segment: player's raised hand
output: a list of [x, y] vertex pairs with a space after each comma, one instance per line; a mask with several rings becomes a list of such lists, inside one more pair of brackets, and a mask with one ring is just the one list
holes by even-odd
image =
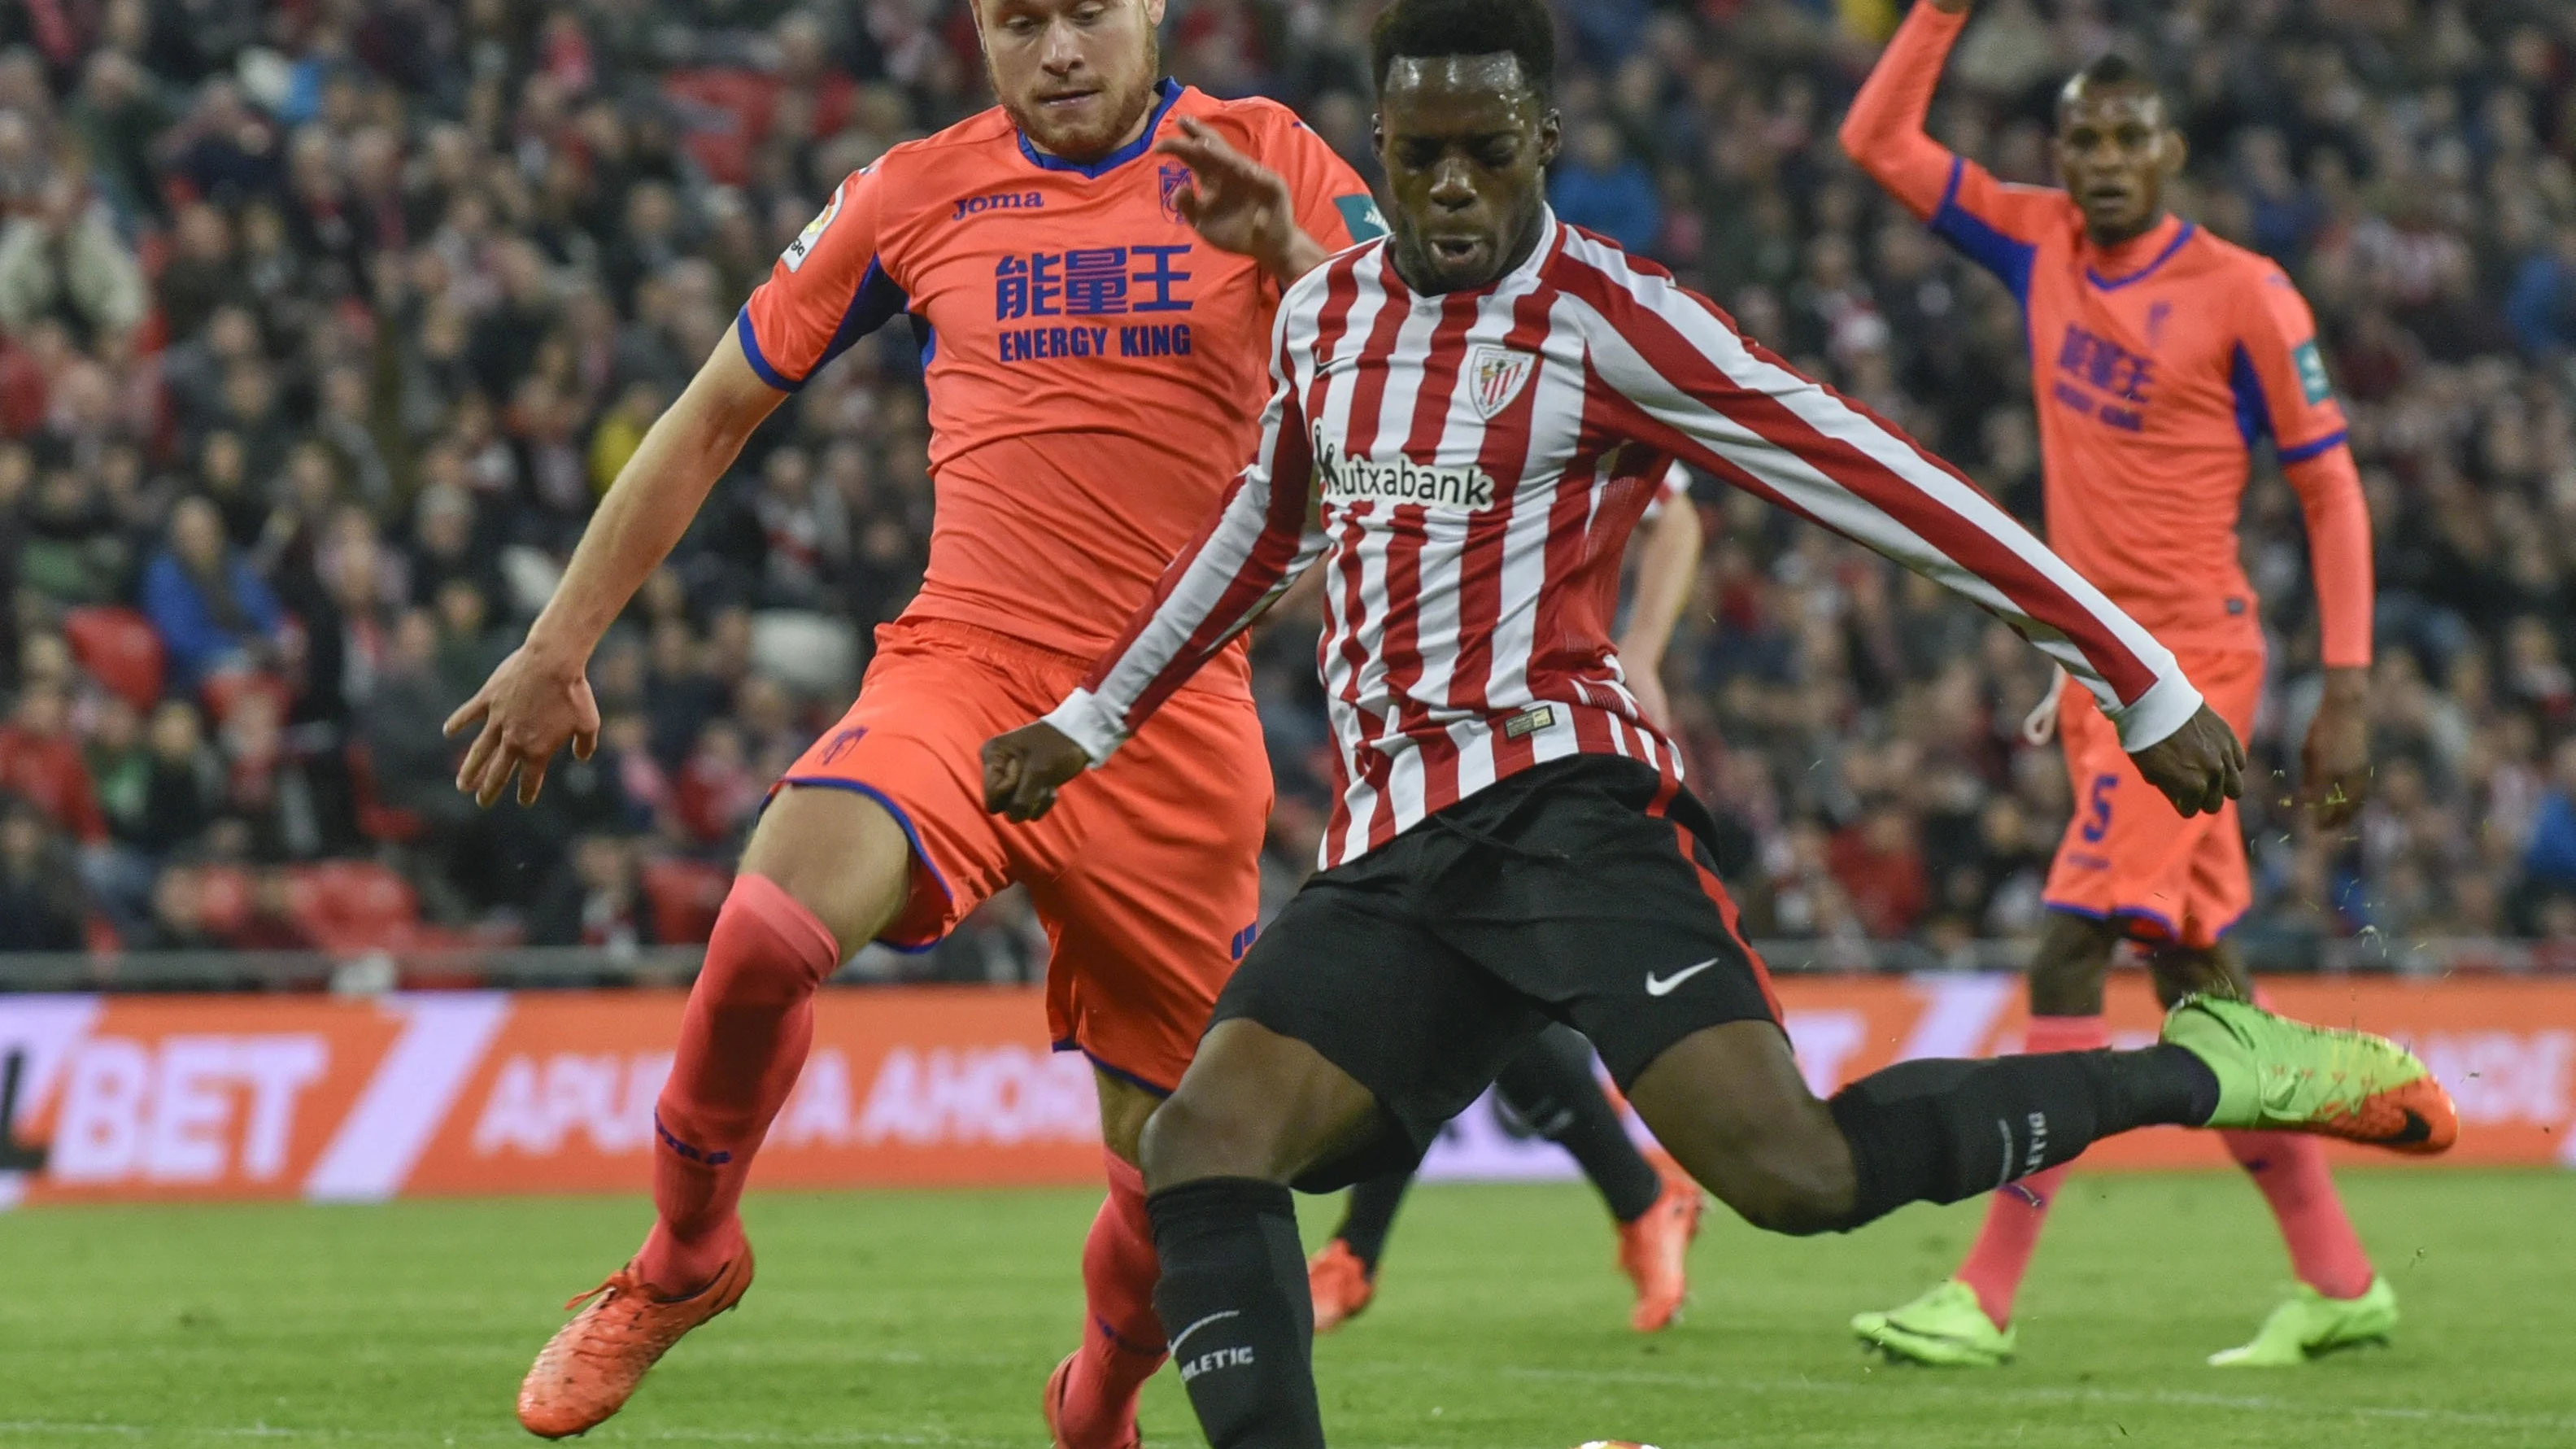
[[1213, 129], [1193, 117], [1176, 117], [1176, 134], [1167, 135], [1155, 148], [1184, 162], [1192, 173], [1191, 183], [1173, 193], [1173, 206], [1201, 236], [1218, 249], [1254, 258], [1284, 283], [1322, 259], [1322, 249], [1298, 228], [1291, 191], [1282, 177], [1236, 150]]
[[2328, 669], [2326, 688], [2303, 743], [2301, 762], [2302, 794], [2318, 825], [2332, 830], [2349, 822], [2367, 798], [2371, 775], [2369, 763], [2366, 672], [2356, 668]]
[[452, 737], [480, 720], [481, 726], [459, 769], [455, 786], [486, 808], [499, 799], [517, 773], [519, 804], [530, 805], [537, 799], [551, 759], [569, 740], [576, 758], [588, 760], [596, 746], [602, 720], [581, 659], [567, 659], [524, 645], [505, 658], [478, 691], [445, 722], [444, 733]]
[[1079, 775], [1092, 763], [1082, 747], [1043, 719], [988, 740], [980, 751], [984, 770], [984, 808], [1016, 822], [1039, 820], [1053, 808], [1059, 788]]
[[2205, 704], [2182, 728], [2155, 744], [2131, 754], [2132, 761], [2149, 784], [2162, 791], [2183, 816], [2217, 812], [2226, 801], [2241, 797], [2245, 757], [2242, 744], [2226, 721]]

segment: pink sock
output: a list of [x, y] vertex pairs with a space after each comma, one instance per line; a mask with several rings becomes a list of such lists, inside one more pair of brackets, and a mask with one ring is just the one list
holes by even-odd
[[690, 994], [674, 1065], [656, 1106], [653, 1182], [657, 1221], [637, 1259], [641, 1276], [664, 1292], [685, 1292], [707, 1281], [742, 1248], [743, 1237], [736, 1209], [753, 1156], [798, 1077], [812, 1039], [814, 991], [838, 964], [840, 951], [831, 933], [812, 913], [765, 876], [738, 876], [713, 928], [702, 970]]
[[[2017, 1291], [2036, 1245], [2046, 1214], [2070, 1168], [2059, 1165], [2009, 1184], [1991, 1195], [1989, 1211], [1978, 1238], [1957, 1274], [1975, 1293], [1987, 1317], [1999, 1328], [2009, 1324]], [[2024, 1051], [2031, 1054], [2093, 1050], [2108, 1046], [2108, 1034], [2100, 1015], [2073, 1017], [2033, 1016], [2025, 1031]]]
[[1068, 1381], [1057, 1427], [1068, 1449], [1117, 1449], [1129, 1440], [1140, 1389], [1166, 1359], [1165, 1336], [1151, 1299], [1160, 1273], [1140, 1169], [1103, 1150], [1109, 1189], [1085, 1242], [1082, 1262], [1087, 1323]]
[[2276, 1218], [2299, 1279], [2328, 1298], [2349, 1299], [2366, 1292], [2374, 1276], [2372, 1265], [2341, 1203], [2328, 1169], [2323, 1144], [2312, 1136], [2293, 1133], [2228, 1131], [2220, 1133], [2230, 1153], [2264, 1194]]

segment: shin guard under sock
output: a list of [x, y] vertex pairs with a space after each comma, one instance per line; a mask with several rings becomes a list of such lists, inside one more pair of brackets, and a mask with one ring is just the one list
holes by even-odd
[[806, 908], [765, 876], [739, 875], [718, 916], [700, 974], [690, 993], [671, 1074], [656, 1104], [653, 1179], [657, 1222], [637, 1260], [643, 1278], [665, 1291], [678, 1292], [703, 1284], [740, 1249], [741, 1235], [736, 1209], [752, 1158], [800, 1073], [812, 1037], [812, 994], [838, 964], [840, 952], [831, 932]]
[[1848, 1231], [1911, 1201], [1956, 1202], [2072, 1159], [2094, 1140], [2141, 1126], [2165, 1123], [2200, 1125], [2216, 1110], [2218, 1083], [2208, 1066], [2183, 1048], [2162, 1045], [2135, 1052], [2066, 1052], [1978, 1061], [1932, 1059], [1902, 1063], [1854, 1082], [1828, 1104], [1854, 1156], [1857, 1189], [1851, 1215], [1835, 1227]]
[[1289, 1189], [1278, 1184], [1242, 1178], [1213, 1178], [1164, 1189], [1148, 1198], [1162, 1272], [1154, 1299], [1173, 1358], [1212, 1449], [1322, 1449], [1324, 1442], [1311, 1367], [1312, 1305]]

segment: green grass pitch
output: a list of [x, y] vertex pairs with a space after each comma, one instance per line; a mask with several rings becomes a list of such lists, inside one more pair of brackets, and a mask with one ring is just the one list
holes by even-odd
[[[1954, 1446], [2575, 1446], [2576, 1174], [2349, 1174], [2347, 1197], [2406, 1311], [2398, 1342], [2292, 1371], [2211, 1371], [2201, 1356], [2247, 1337], [2288, 1277], [2260, 1200], [2233, 1175], [2079, 1178], [2058, 1211], [2023, 1300], [2023, 1360], [2005, 1371], [1945, 1373], [1872, 1365], [1842, 1330], [1848, 1314], [1906, 1298], [1953, 1266], [1979, 1209], [1913, 1209], [1849, 1239], [1768, 1239], [1715, 1212], [1694, 1253], [1695, 1303], [1682, 1325], [1655, 1339], [1629, 1333], [1605, 1215], [1580, 1186], [1430, 1187], [1407, 1204], [1372, 1311], [1318, 1346], [1324, 1410], [1337, 1446], [1560, 1449], [1597, 1437], [1664, 1445], [1932, 1449]], [[484, 1445], [528, 1443], [509, 1418], [516, 1381], [569, 1294], [590, 1285], [641, 1234], [648, 1210], [635, 1198], [310, 1207], [50, 1210], [0, 1216], [0, 1443]], [[685, 1341], [592, 1444], [1043, 1446], [1035, 1397], [1079, 1321], [1076, 1249], [1096, 1198], [1077, 1192], [756, 1195], [746, 1212], [763, 1257], [746, 1305]], [[1200, 1443], [1178, 1383], [1166, 1372], [1149, 1388], [1143, 1422], [1149, 1446]], [[1307, 1202], [1309, 1236], [1330, 1226], [1332, 1203]]]

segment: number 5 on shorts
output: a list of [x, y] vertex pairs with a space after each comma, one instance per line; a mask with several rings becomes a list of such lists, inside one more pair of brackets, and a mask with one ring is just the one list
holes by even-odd
[[2121, 780], [2117, 774], [2104, 773], [2096, 775], [2093, 779], [2086, 806], [2087, 820], [2081, 831], [2082, 838], [2088, 843], [2098, 843], [2106, 837], [2109, 829], [2113, 804], [2111, 794]]

